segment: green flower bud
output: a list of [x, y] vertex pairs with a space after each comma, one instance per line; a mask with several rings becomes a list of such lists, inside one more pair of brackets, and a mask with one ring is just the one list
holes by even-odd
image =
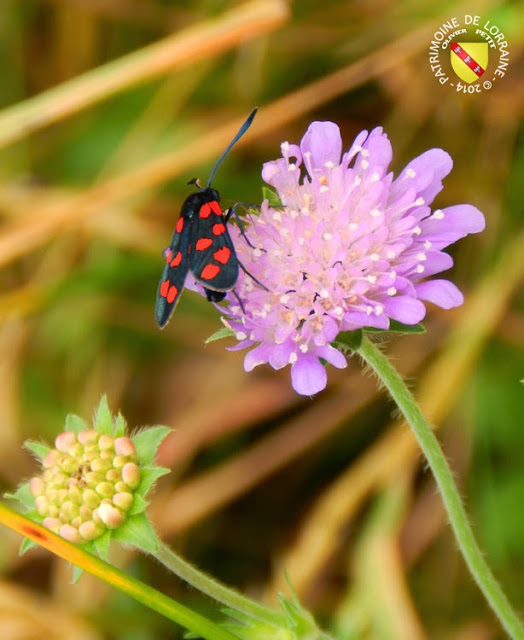
[[28, 486], [19, 490], [25, 506], [38, 514], [35, 518], [48, 528], [71, 542], [84, 545], [93, 553], [102, 553], [107, 547], [107, 541], [100, 545], [93, 544], [97, 539], [129, 522], [132, 526], [121, 527], [118, 537], [119, 541], [149, 549], [157, 544], [153, 530], [144, 512], [146, 503], [145, 494], [152, 482], [142, 482], [142, 467], [157, 477], [168, 471], [153, 466], [154, 450], [169, 430], [163, 426], [138, 433], [136, 439], [125, 435], [125, 422], [121, 416], [113, 419], [106, 400], [102, 398], [92, 429], [82, 429], [83, 421], [75, 415], [66, 420], [67, 429], [56, 437], [54, 447], [48, 450], [38, 443], [27, 446], [42, 459], [41, 474], [31, 479]]
[[132, 493], [126, 492], [121, 492], [115, 494], [112, 499], [113, 504], [118, 508], [124, 511], [128, 511], [131, 507], [134, 499]]
[[132, 489], [136, 489], [139, 485], [140, 481], [140, 472], [139, 468], [135, 463], [129, 462], [122, 469], [122, 478], [126, 485]]

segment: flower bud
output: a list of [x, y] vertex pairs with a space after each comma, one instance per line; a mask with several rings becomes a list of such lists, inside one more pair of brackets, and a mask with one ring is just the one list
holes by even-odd
[[98, 514], [101, 521], [110, 529], [115, 529], [123, 523], [125, 519], [124, 515], [115, 507], [109, 504], [101, 504], [98, 510]]
[[79, 527], [78, 531], [81, 537], [85, 540], [93, 540], [99, 537], [104, 532], [104, 528], [96, 524], [92, 521], [83, 522]]
[[132, 489], [136, 489], [140, 483], [140, 472], [139, 468], [135, 463], [129, 462], [122, 469], [122, 478], [126, 485]]
[[35, 477], [30, 480], [30, 490], [32, 495], [36, 497], [43, 495], [45, 490], [45, 486], [41, 478]]
[[130, 438], [126, 437], [119, 437], [114, 442], [114, 448], [117, 455], [122, 456], [128, 457], [132, 457], [136, 456], [136, 450], [134, 445]]
[[112, 499], [113, 504], [120, 509], [124, 511], [128, 511], [131, 507], [133, 503], [134, 499], [133, 495], [128, 492], [121, 492], [115, 494]]
[[71, 542], [76, 544], [81, 542], [81, 538], [77, 529], [71, 525], [65, 524], [60, 527], [59, 531], [59, 535], [65, 539]]
[[76, 434], [71, 431], [65, 431], [58, 435], [55, 441], [55, 448], [59, 451], [63, 453], [68, 453], [69, 449], [77, 443]]

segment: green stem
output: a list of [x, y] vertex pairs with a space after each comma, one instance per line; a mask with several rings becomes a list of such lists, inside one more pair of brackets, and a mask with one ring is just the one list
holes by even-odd
[[372, 369], [385, 386], [409, 423], [430, 466], [443, 499], [458, 545], [470, 571], [491, 607], [506, 630], [514, 640], [524, 640], [524, 627], [493, 575], [479, 548], [470, 525], [451, 471], [436, 437], [428, 424], [414, 398], [399, 374], [384, 355], [365, 335], [357, 352]]
[[238, 640], [237, 637], [202, 615], [175, 601], [138, 580], [129, 576], [100, 559], [88, 553], [79, 547], [67, 541], [0, 502], [0, 523], [22, 534], [52, 552], [125, 593], [139, 602], [189, 630], [198, 636], [210, 640]]
[[227, 587], [213, 578], [193, 566], [161, 542], [159, 550], [153, 555], [169, 570], [197, 589], [230, 608], [236, 610], [256, 619], [277, 627], [285, 627], [286, 623], [283, 615], [256, 602]]

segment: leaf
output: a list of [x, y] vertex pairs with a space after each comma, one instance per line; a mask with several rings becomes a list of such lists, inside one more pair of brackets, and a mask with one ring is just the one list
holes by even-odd
[[25, 507], [29, 509], [34, 509], [35, 505], [35, 499], [30, 490], [29, 483], [26, 482], [18, 487], [14, 493], [8, 493], [4, 494], [5, 497], [11, 499], [16, 500], [22, 504]]
[[73, 584], [77, 584], [83, 573], [83, 569], [75, 565], [73, 565], [73, 575], [72, 582]]
[[425, 328], [422, 324], [408, 325], [399, 322], [394, 320], [390, 320], [390, 326], [388, 330], [373, 328], [375, 327], [364, 327], [364, 332], [375, 333], [383, 333], [388, 332], [400, 334], [422, 334], [426, 332]]
[[20, 547], [18, 554], [20, 556], [24, 555], [25, 553], [35, 547], [39, 546], [37, 543], [32, 540], [28, 538], [24, 538], [24, 539], [21, 544]]
[[107, 402], [107, 396], [104, 394], [101, 398], [99, 405], [95, 413], [94, 424], [94, 428], [100, 433], [110, 435], [114, 435], [114, 428], [112, 415]]
[[87, 423], [79, 416], [75, 414], [67, 414], [65, 421], [65, 429], [73, 432], [78, 434], [80, 432], [88, 429]]
[[158, 478], [162, 476], [171, 473], [169, 469], [162, 467], [154, 466], [149, 467], [142, 467], [140, 470], [140, 483], [137, 491], [140, 495], [145, 496], [154, 484]]
[[136, 448], [139, 461], [145, 466], [149, 465], [153, 463], [159, 446], [168, 434], [172, 432], [172, 429], [166, 426], [158, 425], [157, 426], [146, 428], [139, 431], [132, 436], [131, 439]]
[[338, 334], [334, 345], [341, 345], [348, 348], [353, 351], [357, 351], [360, 347], [362, 342], [363, 334], [361, 329], [353, 331], [343, 331]]
[[262, 186], [262, 191], [263, 199], [268, 201], [269, 207], [276, 208], [283, 207], [279, 194], [274, 190], [266, 186]]
[[100, 537], [96, 538], [93, 542], [94, 548], [96, 552], [102, 560], [107, 560], [111, 541], [112, 533], [110, 530], [106, 530]]
[[235, 336], [235, 332], [231, 328], [227, 327], [223, 327], [217, 331], [205, 340], [205, 345], [221, 339]]
[[113, 539], [123, 544], [127, 544], [132, 546], [154, 554], [158, 551], [160, 544], [155, 531], [151, 523], [145, 514], [143, 513], [130, 518], [114, 531], [112, 535]]
[[135, 491], [134, 496], [133, 504], [127, 513], [128, 517], [144, 512], [147, 507], [149, 503], [145, 498], [145, 497], [136, 492]]
[[51, 449], [48, 445], [40, 442], [32, 441], [29, 440], [24, 443], [24, 447], [30, 451], [37, 456], [41, 460], [43, 460], [47, 454]]
[[124, 436], [126, 431], [127, 425], [126, 421], [121, 412], [119, 412], [116, 418], [115, 423], [115, 436], [118, 437]]

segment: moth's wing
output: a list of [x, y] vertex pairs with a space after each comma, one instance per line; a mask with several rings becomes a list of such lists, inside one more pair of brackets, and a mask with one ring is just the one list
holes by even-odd
[[218, 202], [210, 202], [200, 208], [206, 212], [204, 216], [200, 214], [195, 217], [190, 233], [189, 269], [197, 281], [207, 289], [217, 291], [230, 291], [237, 282], [239, 269], [238, 262], [233, 244], [227, 228], [227, 221], [222, 213]]
[[180, 298], [189, 268], [188, 250], [191, 225], [189, 220], [180, 217], [170, 245], [164, 252], [165, 263], [158, 288], [155, 307], [156, 320], [160, 328], [164, 327], [168, 322]]

